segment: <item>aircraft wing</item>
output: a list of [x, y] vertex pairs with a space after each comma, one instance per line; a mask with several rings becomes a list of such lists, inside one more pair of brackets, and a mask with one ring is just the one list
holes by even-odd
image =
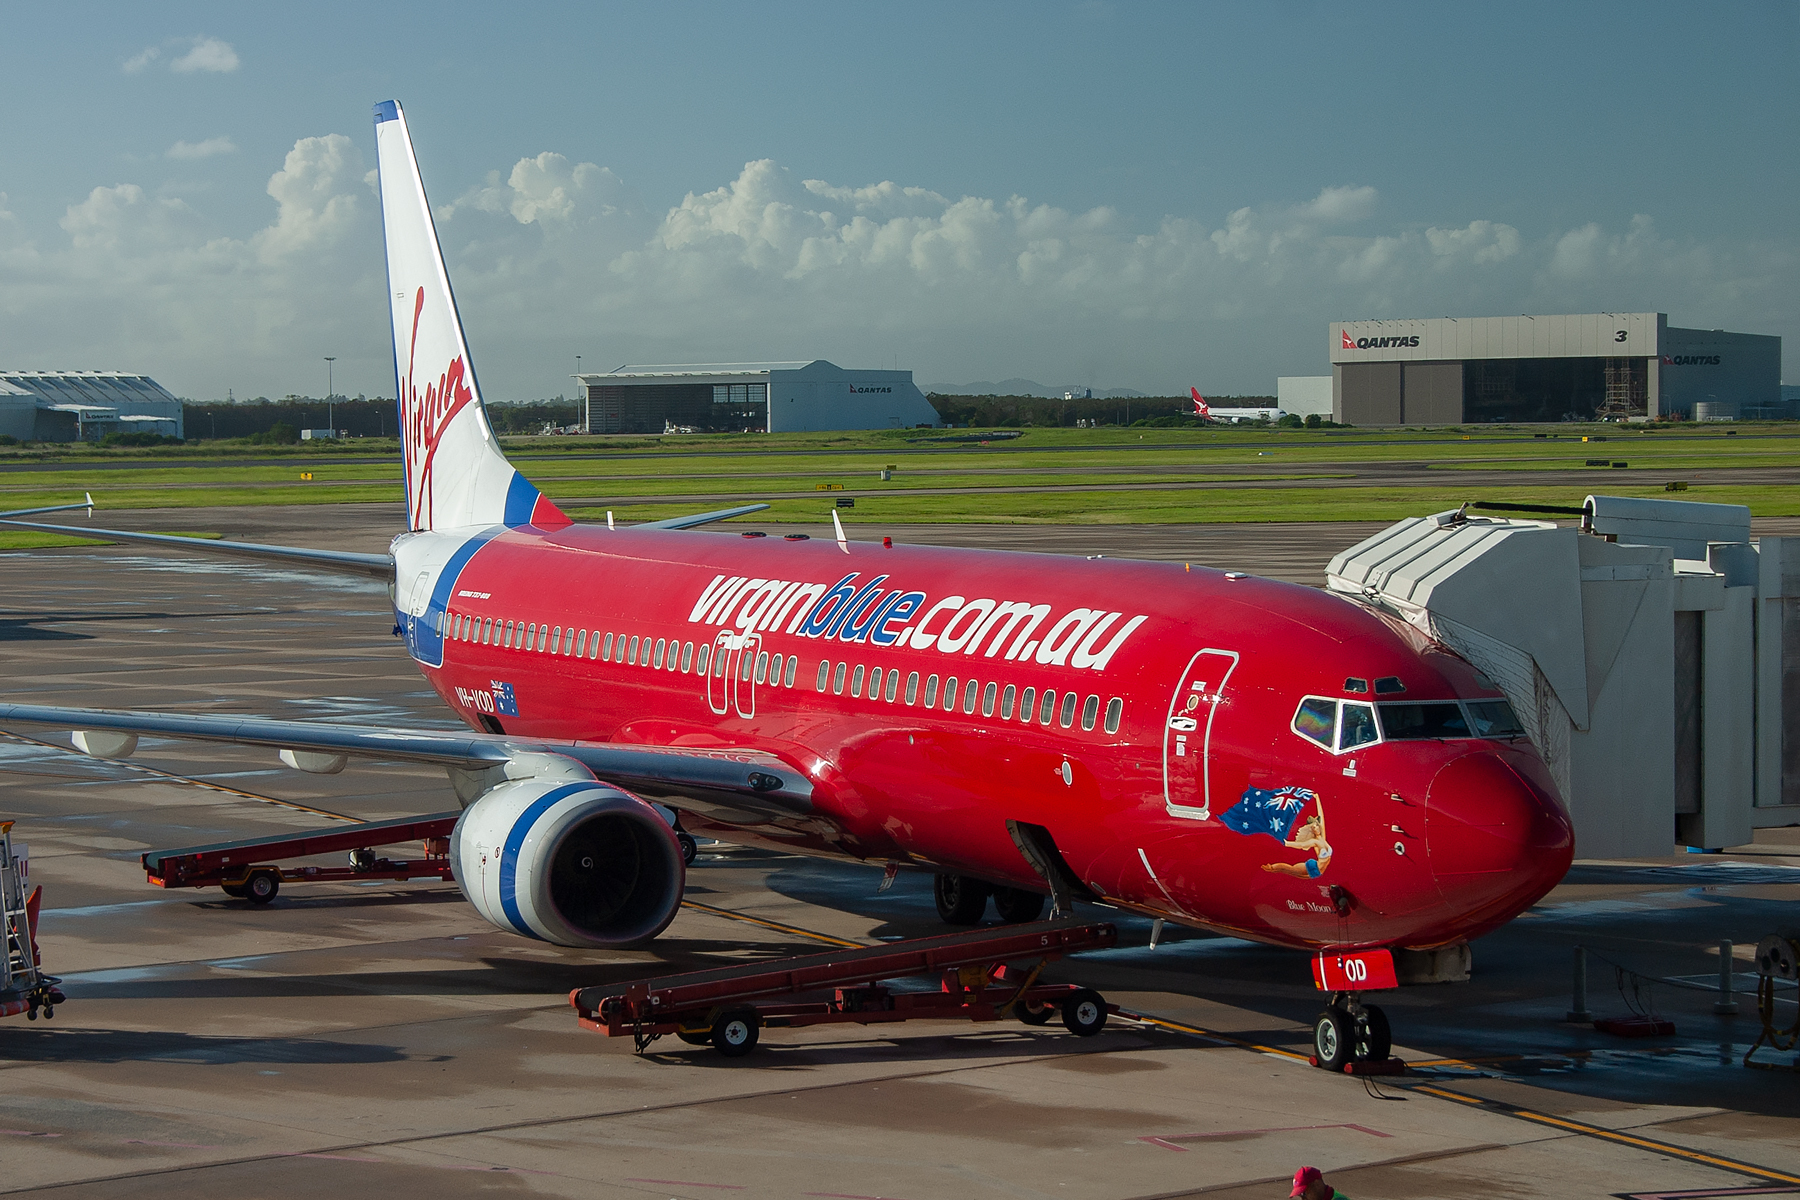
[[766, 503], [756, 503], [724, 509], [643, 523], [631, 527], [635, 529], [663, 529], [674, 530], [687, 529], [767, 509], [771, 506]]
[[311, 549], [88, 527], [70, 527], [0, 518], [0, 523], [14, 527], [81, 537], [143, 543], [235, 557], [271, 560], [375, 578], [390, 583], [396, 575], [392, 555]]
[[743, 825], [806, 817], [812, 812], [812, 781], [773, 755], [751, 750], [707, 750], [518, 737], [462, 731], [421, 730], [227, 716], [88, 709], [22, 704], [0, 704], [0, 725], [46, 726], [90, 733], [95, 731], [266, 747], [317, 755], [393, 760], [439, 765], [482, 787], [505, 779], [508, 764], [527, 756], [555, 755], [580, 762], [599, 778], [667, 805]]

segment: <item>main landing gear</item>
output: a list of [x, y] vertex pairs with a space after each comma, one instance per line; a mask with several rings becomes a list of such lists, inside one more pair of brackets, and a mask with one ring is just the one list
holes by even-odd
[[1314, 1026], [1314, 1064], [1323, 1069], [1341, 1073], [1352, 1063], [1385, 1063], [1391, 1056], [1391, 1030], [1384, 1012], [1378, 1006], [1362, 1004], [1359, 992], [1339, 992], [1332, 995], [1329, 1007], [1316, 1018]]
[[988, 899], [992, 898], [997, 915], [1006, 923], [1026, 923], [1040, 919], [1044, 905], [1044, 895], [1033, 891], [992, 885], [970, 877], [948, 874], [937, 874], [934, 883], [934, 897], [940, 918], [950, 925], [971, 926], [979, 924], [985, 915]]

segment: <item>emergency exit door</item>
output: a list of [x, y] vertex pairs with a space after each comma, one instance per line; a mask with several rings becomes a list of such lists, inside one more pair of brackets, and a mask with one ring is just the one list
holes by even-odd
[[1238, 652], [1208, 647], [1193, 655], [1172, 695], [1164, 732], [1163, 756], [1165, 807], [1172, 816], [1205, 821], [1211, 817], [1210, 752], [1212, 734], [1219, 707], [1226, 699], [1226, 687], [1240, 659]]

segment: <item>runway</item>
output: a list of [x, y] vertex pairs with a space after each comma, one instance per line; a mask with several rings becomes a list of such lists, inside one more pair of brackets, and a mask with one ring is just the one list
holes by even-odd
[[[1713, 1016], [1711, 993], [1658, 987], [1653, 1003], [1678, 1024], [1678, 1037], [1626, 1043], [1563, 1021], [1572, 945], [1653, 975], [1706, 977], [1720, 936], [1746, 945], [1790, 919], [1800, 892], [1800, 830], [1770, 831], [1740, 854], [1582, 865], [1536, 910], [1476, 944], [1474, 980], [1383, 997], [1414, 1075], [1373, 1086], [1315, 1071], [1298, 1058], [1319, 1004], [1302, 955], [1184, 930], [1151, 951], [1146, 921], [1120, 920], [1120, 948], [1060, 963], [1054, 973], [1166, 1025], [1118, 1021], [1092, 1040], [1047, 1027], [913, 1024], [769, 1031], [756, 1055], [732, 1064], [711, 1050], [659, 1042], [647, 1053], [578, 1029], [564, 998], [570, 988], [817, 949], [806, 937], [689, 909], [648, 950], [604, 953], [547, 948], [485, 926], [450, 884], [291, 886], [266, 910], [207, 891], [160, 892], [142, 882], [142, 850], [315, 828], [328, 823], [260, 796], [369, 819], [437, 811], [454, 803], [442, 773], [391, 764], [356, 764], [338, 777], [288, 772], [267, 752], [149, 741], [128, 764], [89, 759], [41, 742], [0, 742], [5, 809], [46, 893], [42, 948], [71, 997], [52, 1022], [0, 1021], [0, 1189], [61, 1197], [383, 1195], [391, 1200], [471, 1194], [603, 1197], [1111, 1198], [1278, 1196], [1296, 1165], [1313, 1162], [1351, 1196], [1581, 1196], [1778, 1186], [1800, 1178], [1800, 1099], [1790, 1075], [1739, 1068], [1755, 1018]], [[383, 588], [305, 572], [102, 548], [0, 554], [0, 643], [9, 698], [39, 702], [451, 727], [395, 638]], [[859, 942], [939, 932], [925, 876], [905, 875], [883, 894], [874, 869], [714, 845], [690, 873], [688, 895], [710, 907]], [[1318, 584], [1325, 558], [1368, 532], [1345, 527], [954, 527], [859, 529], [859, 535], [1195, 560]], [[379, 551], [398, 522], [398, 505], [128, 513], [138, 528], [216, 529], [231, 538]], [[1604, 1015], [1626, 1011], [1609, 967], [1594, 966], [1591, 1005]]]

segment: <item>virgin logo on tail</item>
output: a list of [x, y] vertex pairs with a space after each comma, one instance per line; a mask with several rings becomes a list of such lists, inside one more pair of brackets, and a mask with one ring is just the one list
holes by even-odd
[[1203, 418], [1210, 417], [1210, 408], [1195, 386], [1189, 388], [1195, 405], [1195, 415]]
[[1357, 348], [1356, 342], [1350, 335], [1346, 329], [1341, 331], [1342, 344], [1341, 348], [1348, 350]]
[[467, 383], [464, 360], [460, 355], [451, 361], [435, 384], [427, 383], [422, 396], [414, 381], [417, 336], [424, 302], [424, 287], [419, 287], [416, 294], [407, 376], [401, 383], [401, 411], [403, 450], [408, 479], [411, 509], [409, 527], [414, 529], [429, 528], [432, 463], [442, 434], [456, 414], [473, 400], [473, 393]]

